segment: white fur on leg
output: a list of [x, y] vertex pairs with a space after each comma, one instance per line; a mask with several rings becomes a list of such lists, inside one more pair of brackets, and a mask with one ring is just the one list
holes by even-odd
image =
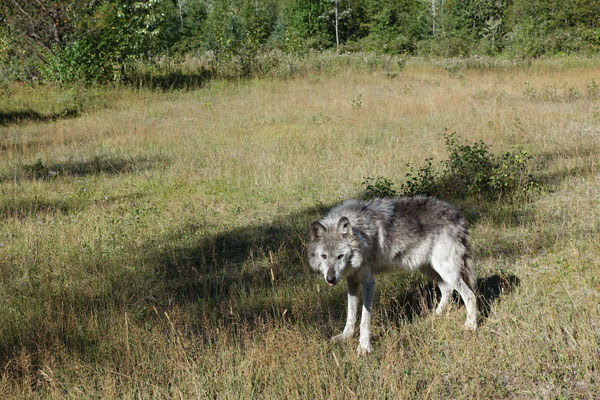
[[476, 331], [477, 327], [477, 323], [473, 321], [466, 321], [464, 325], [463, 324], [463, 329], [470, 331]]
[[442, 314], [445, 310], [448, 304], [449, 299], [452, 292], [452, 287], [446, 283], [442, 281], [437, 282], [437, 284], [440, 289], [441, 293], [441, 297], [440, 301], [435, 310], [435, 314], [438, 315]]
[[365, 355], [371, 353], [372, 349], [370, 343], [368, 342], [364, 343], [360, 342], [358, 347], [357, 350], [357, 354], [360, 356]]
[[441, 242], [437, 247], [432, 259], [432, 267], [440, 276], [444, 283], [458, 291], [465, 305], [467, 317], [464, 326], [465, 329], [473, 331], [477, 328], [476, 314], [477, 310], [475, 296], [473, 292], [464, 281], [460, 275], [460, 270], [456, 267], [462, 261], [456, 257], [447, 258], [443, 256], [446, 254], [452, 254], [452, 251], [443, 248], [448, 244]]
[[354, 327], [356, 322], [356, 317], [358, 306], [358, 300], [359, 302], [358, 293], [361, 285], [354, 281], [349, 279], [347, 283], [347, 295], [348, 299], [347, 310], [347, 318], [345, 327], [342, 333], [331, 338], [333, 342], [348, 340], [347, 339], [353, 336], [354, 331]]
[[370, 337], [370, 315], [371, 306], [374, 293], [374, 289], [375, 283], [373, 278], [370, 274], [364, 282], [363, 291], [363, 305], [361, 317], [359, 345], [357, 351], [358, 355], [367, 354], [371, 352]]
[[476, 298], [473, 292], [466, 284], [461, 278], [458, 284], [458, 290], [464, 302], [467, 313], [466, 321], [463, 327], [467, 330], [471, 331], [475, 331], [477, 328], [476, 312], [477, 312], [476, 302]]

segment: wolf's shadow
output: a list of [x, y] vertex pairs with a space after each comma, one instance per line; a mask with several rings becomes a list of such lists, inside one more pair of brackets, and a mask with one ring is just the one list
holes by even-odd
[[[439, 290], [433, 282], [429, 282], [414, 289], [409, 290], [398, 296], [394, 304], [388, 312], [398, 320], [404, 320], [411, 322], [417, 317], [430, 312], [437, 304], [440, 298], [441, 294]], [[506, 274], [500, 273], [478, 279], [475, 292], [477, 299], [479, 324], [484, 323], [488, 317], [493, 303], [499, 301], [500, 297], [514, 291], [520, 284], [520, 278], [512, 274]], [[454, 302], [464, 306], [459, 295], [456, 291], [452, 294]]]

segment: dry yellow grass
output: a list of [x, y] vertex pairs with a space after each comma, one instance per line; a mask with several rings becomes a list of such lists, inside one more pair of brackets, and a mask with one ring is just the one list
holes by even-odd
[[[284, 81], [259, 79], [238, 83], [212, 82], [200, 90], [173, 92], [100, 88], [79, 117], [19, 124], [8, 123], [0, 128], [0, 395], [4, 397], [76, 398], [193, 397], [226, 398], [574, 398], [592, 398], [600, 392], [599, 334], [600, 210], [600, 63], [596, 60], [559, 59], [534, 62], [523, 67], [477, 69], [412, 60], [396, 75], [347, 67], [337, 72]], [[326, 339], [344, 326], [345, 288], [328, 289], [308, 268], [302, 254], [307, 225], [335, 201], [360, 195], [364, 176], [385, 176], [400, 184], [410, 163], [419, 167], [426, 158], [445, 159], [444, 131], [457, 132], [466, 141], [483, 140], [498, 152], [519, 144], [532, 151], [542, 189], [527, 202], [479, 204], [472, 201], [459, 204], [470, 218], [480, 287], [481, 326], [475, 335], [461, 331], [461, 304], [438, 319], [428, 314], [432, 292], [423, 278], [403, 274], [379, 279], [374, 310], [374, 354], [364, 359], [354, 355], [355, 344], [331, 344]], [[18, 87], [8, 96], [14, 110], [37, 94]], [[61, 110], [40, 100], [24, 107], [60, 114]], [[62, 94], [49, 91], [48, 102]]]

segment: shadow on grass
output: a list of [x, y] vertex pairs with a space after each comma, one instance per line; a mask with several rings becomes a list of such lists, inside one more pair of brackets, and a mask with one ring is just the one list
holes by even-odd
[[[411, 322], [416, 318], [427, 314], [433, 312], [441, 296], [440, 291], [432, 281], [403, 291], [388, 299], [380, 299], [384, 304], [380, 306], [387, 308], [379, 312], [388, 318], [397, 323], [403, 320]], [[499, 273], [487, 276], [482, 278], [478, 278], [475, 292], [477, 300], [479, 324], [485, 323], [489, 315], [492, 305], [496, 302], [503, 296], [508, 294], [515, 290], [520, 284], [520, 278], [512, 274]], [[459, 294], [453, 291], [453, 299], [455, 304], [460, 304], [461, 308], [465, 309]]]
[[553, 162], [557, 159], [592, 159], [597, 158], [600, 153], [600, 146], [594, 145], [584, 147], [580, 146], [574, 146], [562, 148], [552, 152], [546, 152], [538, 154], [535, 159], [537, 167], [540, 172], [538, 175], [538, 181], [541, 186], [545, 188], [551, 188], [566, 179], [573, 177], [580, 176], [592, 173], [591, 166], [583, 166], [575, 164], [572, 168], [565, 167], [550, 173], [543, 170], [547, 168], [547, 165]]
[[42, 213], [53, 214], [68, 214], [83, 209], [82, 204], [71, 201], [49, 201], [34, 198], [30, 199], [22, 199], [6, 201], [0, 200], [0, 220], [7, 219], [12, 217], [19, 218], [24, 218]]
[[43, 114], [33, 110], [27, 110], [4, 112], [0, 112], [0, 126], [7, 126], [15, 124], [20, 124], [30, 122], [45, 122], [54, 121], [62, 119], [75, 118], [80, 114], [80, 110], [76, 109], [67, 109], [59, 113]]
[[0, 221], [12, 218], [22, 219], [38, 215], [46, 215], [53, 217], [59, 214], [65, 215], [72, 214], [85, 209], [92, 204], [96, 204], [107, 205], [129, 201], [137, 200], [142, 196], [138, 193], [119, 196], [106, 197], [99, 199], [94, 199], [78, 197], [68, 197], [64, 199], [44, 200], [35, 197], [31, 198], [11, 199], [7, 198], [3, 199], [0, 198]]
[[205, 69], [199, 69], [195, 71], [168, 70], [150, 71], [136, 71], [129, 75], [125, 80], [125, 84], [135, 87], [155, 89], [159, 89], [163, 91], [186, 89], [197, 89], [203, 87], [212, 77], [212, 71]]
[[[294, 213], [268, 224], [246, 226], [215, 235], [202, 238], [196, 243], [178, 246], [163, 246], [169, 243], [177, 243], [180, 238], [195, 235], [201, 227], [189, 225], [147, 246], [148, 263], [155, 266], [157, 275], [166, 283], [167, 297], [179, 305], [199, 304], [211, 314], [200, 319], [209, 318], [216, 323], [233, 319], [253, 324], [257, 317], [276, 317], [287, 308], [289, 312], [288, 319], [294, 317], [293, 293], [305, 283], [315, 277], [307, 264], [304, 253], [305, 227], [325, 213], [329, 206], [318, 206]], [[159, 252], [154, 251], [160, 246], [164, 249]]]
[[60, 162], [45, 162], [40, 158], [34, 163], [25, 165], [14, 171], [9, 175], [0, 176], [0, 183], [10, 181], [45, 180], [49, 180], [64, 176], [72, 176], [79, 177], [102, 174], [113, 175], [143, 171], [167, 165], [168, 161], [165, 157], [154, 156], [118, 157], [110, 156], [96, 156], [90, 159], [86, 159], [76, 160], [72, 159]]
[[[296, 212], [270, 223], [246, 226], [194, 239], [203, 226], [188, 224], [144, 244], [117, 244], [124, 249], [110, 256], [103, 255], [99, 250], [88, 251], [76, 247], [77, 271], [85, 271], [86, 280], [93, 283], [83, 285], [64, 276], [63, 266], [53, 266], [51, 272], [46, 272], [45, 259], [34, 265], [21, 264], [18, 269], [29, 276], [26, 284], [10, 289], [0, 305], [0, 318], [7, 321], [0, 329], [0, 368], [22, 352], [34, 358], [28, 364], [35, 368], [37, 355], [46, 354], [55, 346], [95, 359], [100, 349], [109, 347], [110, 335], [105, 331], [122, 322], [123, 315], [127, 314], [130, 322], [139, 326], [162, 325], [165, 312], [174, 315], [173, 309], [182, 309], [191, 316], [189, 330], [206, 338], [218, 328], [228, 333], [242, 327], [255, 327], [260, 321], [279, 318], [285, 309], [289, 310], [286, 317], [290, 320], [314, 321], [315, 312], [304, 314], [315, 302], [294, 301], [294, 295], [306, 292], [306, 285], [314, 276], [303, 260], [303, 244], [306, 226], [328, 208], [319, 206]], [[91, 314], [98, 319], [102, 333], [90, 329], [88, 321]], [[318, 302], [332, 301], [313, 297]], [[340, 300], [345, 295], [338, 289]], [[0, 259], [0, 267], [5, 267], [4, 261]]]
[[512, 274], [502, 274], [495, 274], [482, 279], [478, 279], [476, 293], [478, 296], [478, 303], [480, 318], [487, 319], [490, 313], [492, 304], [500, 299], [500, 297], [512, 292], [520, 285], [521, 281], [518, 277]]
[[[56, 146], [56, 142], [52, 136], [47, 136], [31, 138], [25, 136], [21, 136], [14, 140], [9, 139], [2, 142], [0, 142], [0, 158], [3, 152], [11, 153], [16, 154], [14, 153], [22, 154], [26, 152], [34, 152], [47, 149]], [[61, 141], [61, 145], [66, 145], [71, 143], [76, 139], [72, 138], [66, 138]]]

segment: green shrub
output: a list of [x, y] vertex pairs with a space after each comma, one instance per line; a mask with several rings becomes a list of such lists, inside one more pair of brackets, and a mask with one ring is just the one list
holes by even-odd
[[48, 81], [64, 83], [69, 83], [77, 81], [90, 83], [91, 82], [99, 82], [110, 80], [113, 68], [111, 61], [91, 45], [82, 40], [62, 47], [56, 47], [52, 55], [48, 58], [46, 63], [40, 69], [41, 75], [44, 80]]
[[365, 199], [382, 198], [391, 197], [395, 197], [399, 194], [396, 190], [392, 188], [393, 184], [388, 178], [382, 177], [365, 177], [362, 183], [365, 187], [363, 195]]
[[507, 151], [498, 156], [491, 152], [488, 145], [482, 141], [469, 144], [462, 143], [455, 133], [444, 134], [444, 139], [448, 153], [448, 158], [437, 167], [433, 164], [433, 159], [427, 159], [425, 165], [416, 169], [412, 165], [408, 165], [409, 170], [405, 176], [405, 182], [401, 184], [399, 192], [393, 189], [393, 182], [386, 177], [367, 178], [363, 181], [365, 198], [425, 195], [429, 195], [445, 198], [472, 197], [491, 200], [496, 199], [516, 199], [528, 194], [538, 186], [531, 171], [530, 162], [533, 157], [529, 151], [519, 148]]
[[505, 152], [497, 161], [489, 182], [490, 193], [494, 194], [497, 197], [501, 197], [507, 194], [512, 194], [513, 196], [524, 195], [538, 186], [528, 165], [533, 157], [526, 149], [516, 149], [514, 150]]
[[408, 164], [409, 170], [405, 175], [406, 181], [401, 186], [400, 193], [405, 196], [414, 196], [419, 194], [424, 195], [437, 195], [437, 187], [440, 180], [439, 173], [433, 165], [433, 162], [431, 158], [425, 160], [427, 164], [417, 169], [416, 174], [414, 167]]
[[458, 139], [454, 133], [444, 134], [444, 138], [449, 156], [448, 160], [444, 161], [444, 168], [443, 175], [445, 178], [446, 190], [458, 194], [472, 194], [479, 195], [490, 192], [490, 184], [495, 166], [494, 156], [490, 153], [488, 145], [481, 141], [470, 144], [462, 144]]

